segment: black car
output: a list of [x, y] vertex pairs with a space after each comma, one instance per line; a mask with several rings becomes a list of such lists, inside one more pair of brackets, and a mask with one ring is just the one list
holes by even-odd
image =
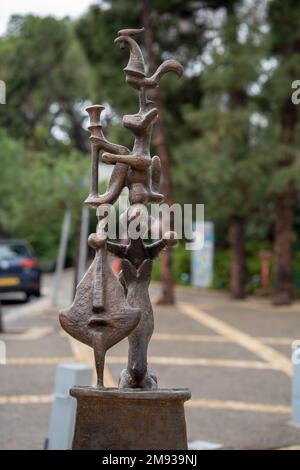
[[41, 282], [41, 273], [38, 266], [38, 262], [30, 245], [26, 242], [22, 240], [0, 240], [0, 293], [15, 292], [25, 292], [27, 300], [31, 295], [40, 296]]

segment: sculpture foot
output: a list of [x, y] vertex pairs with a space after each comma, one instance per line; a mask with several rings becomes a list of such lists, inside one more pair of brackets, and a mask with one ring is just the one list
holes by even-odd
[[106, 204], [113, 204], [115, 201], [117, 197], [116, 197], [107, 192], [102, 195], [90, 195], [85, 199], [84, 204], [89, 206], [93, 208], [97, 208], [101, 205]]
[[100, 389], [104, 389], [105, 387], [103, 382], [100, 381], [99, 380], [95, 386], [95, 388]]
[[145, 377], [140, 388], [151, 389], [158, 389], [157, 378], [153, 373], [150, 373], [145, 376]]
[[157, 192], [151, 192], [149, 196], [149, 202], [152, 203], [158, 203], [163, 201], [164, 199], [164, 195]]
[[156, 389], [158, 388], [157, 381], [157, 377], [152, 373], [147, 373], [145, 377], [144, 377], [142, 381], [138, 382], [132, 379], [126, 368], [120, 373], [119, 382], [119, 389], [127, 388], [134, 389]]
[[96, 208], [100, 205], [99, 198], [97, 195], [90, 195], [85, 199], [84, 204], [94, 208]]

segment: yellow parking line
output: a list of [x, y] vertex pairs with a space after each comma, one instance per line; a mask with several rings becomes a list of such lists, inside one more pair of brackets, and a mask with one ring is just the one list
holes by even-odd
[[[194, 366], [209, 366], [222, 367], [243, 368], [256, 369], [271, 370], [278, 369], [276, 365], [275, 365], [260, 361], [231, 360], [219, 359], [195, 358], [169, 357], [150, 356], [148, 359], [149, 363], [159, 365]], [[127, 356], [107, 356], [107, 364], [127, 364]]]
[[74, 357], [19, 357], [15, 357], [11, 358], [7, 358], [6, 363], [8, 365], [47, 365], [58, 364], [68, 362], [74, 362]]
[[51, 403], [53, 400], [53, 395], [11, 395], [7, 396], [0, 396], [0, 405], [19, 404], [42, 404]]
[[[292, 409], [288, 406], [252, 403], [233, 401], [207, 400], [208, 399], [193, 399], [188, 401], [187, 401], [185, 406], [189, 408], [198, 408], [223, 410], [255, 412], [281, 414], [290, 414]], [[50, 394], [46, 395], [8, 395], [0, 396], [0, 405], [21, 405], [44, 404], [50, 404], [53, 400], [53, 395]], [[295, 450], [298, 447], [294, 446]]]
[[50, 326], [39, 326], [35, 327], [32, 327], [28, 328], [24, 331], [13, 330], [13, 331], [1, 334], [1, 339], [5, 341], [14, 340], [12, 341], [34, 340], [42, 338], [54, 332], [54, 328]]
[[293, 446], [289, 446], [281, 448], [275, 449], [278, 450], [290, 450], [288, 451], [292, 450], [294, 451], [295, 450], [300, 450], [300, 445], [291, 445]]
[[260, 340], [249, 335], [201, 310], [200, 308], [190, 304], [184, 303], [178, 303], [178, 307], [181, 312], [197, 322], [202, 324], [219, 334], [229, 339], [255, 354], [262, 359], [266, 361], [276, 369], [280, 370], [291, 377], [293, 371], [291, 360], [285, 357], [285, 356], [264, 344]]
[[255, 403], [250, 403], [235, 401], [207, 400], [209, 399], [192, 399], [186, 402], [185, 406], [192, 408], [220, 409], [227, 410], [242, 411], [246, 411], [266, 413], [289, 414], [291, 413], [291, 407], [282, 405], [275, 405]]
[[263, 343], [267, 344], [280, 345], [287, 345], [291, 346], [291, 345], [296, 338], [292, 339], [294, 338], [276, 337], [261, 337], [259, 338]]
[[264, 311], [273, 313], [278, 314], [284, 314], [289, 313], [291, 314], [300, 312], [299, 311], [300, 306], [299, 301], [298, 301], [288, 306], [273, 306], [267, 301], [256, 301], [252, 299], [250, 299], [246, 302], [242, 301], [236, 302], [234, 303], [239, 307], [245, 309], [252, 309], [256, 311]]
[[45, 314], [46, 310], [49, 306], [49, 299], [50, 298], [46, 297], [40, 299], [34, 303], [31, 303], [20, 308], [17, 312], [13, 312], [6, 316], [5, 321], [7, 323], [9, 323], [24, 317], [28, 318], [30, 317], [31, 318], [37, 316], [41, 316]]
[[[188, 334], [158, 333], [154, 333], [151, 340], [158, 341], [171, 341], [194, 342], [221, 343], [232, 343], [233, 341], [232, 339], [219, 335], [214, 335]], [[255, 337], [259, 340], [265, 344], [284, 345], [291, 345], [295, 339], [291, 338], [281, 337]]]
[[152, 335], [152, 340], [163, 341], [173, 341], [196, 342], [209, 342], [218, 343], [231, 342], [230, 340], [219, 335], [208, 335], [186, 334], [176, 334], [160, 333], [156, 333]]

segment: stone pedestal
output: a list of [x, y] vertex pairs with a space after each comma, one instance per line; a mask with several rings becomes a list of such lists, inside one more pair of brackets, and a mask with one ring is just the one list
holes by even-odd
[[70, 394], [77, 399], [77, 409], [75, 431], [73, 443], [73, 449], [88, 450], [183, 450], [187, 449], [186, 427], [184, 409], [184, 402], [189, 399], [191, 395], [188, 389], [131, 390], [127, 389], [122, 390], [116, 389], [99, 389], [91, 387], [75, 387], [70, 390]]

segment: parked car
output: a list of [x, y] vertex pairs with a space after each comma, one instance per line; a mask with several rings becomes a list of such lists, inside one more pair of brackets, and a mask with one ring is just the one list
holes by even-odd
[[24, 292], [27, 300], [31, 295], [40, 296], [41, 290], [41, 272], [38, 266], [38, 261], [34, 254], [32, 247], [25, 241], [20, 240], [0, 240], [0, 293], [15, 292]]

